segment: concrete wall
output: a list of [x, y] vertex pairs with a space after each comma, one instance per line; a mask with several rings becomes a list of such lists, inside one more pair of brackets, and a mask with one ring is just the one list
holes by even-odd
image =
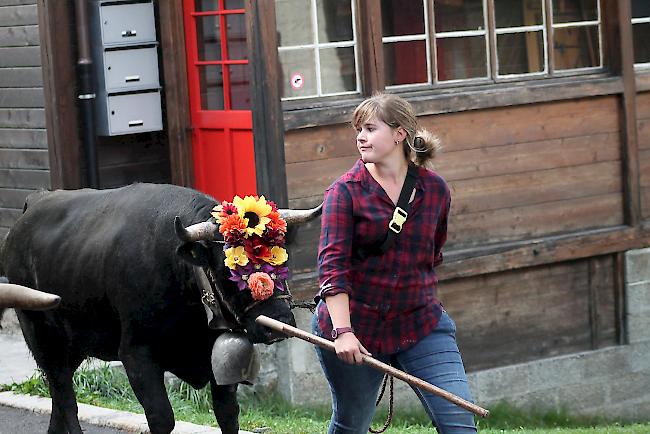
[[[479, 405], [487, 407], [501, 401], [508, 401], [519, 406], [532, 406], [546, 408], [566, 408], [573, 412], [583, 414], [598, 414], [627, 419], [646, 419], [650, 413], [650, 248], [626, 252], [626, 327], [628, 344], [591, 351], [550, 358], [471, 373], [469, 379], [475, 400]], [[276, 387], [289, 401], [299, 404], [329, 404], [330, 394], [311, 345], [295, 338], [264, 349], [262, 375], [257, 388]], [[398, 408], [418, 406], [416, 395], [399, 380], [396, 384], [396, 403]], [[296, 319], [299, 327], [304, 330], [310, 330], [311, 312], [301, 309], [296, 312]]]

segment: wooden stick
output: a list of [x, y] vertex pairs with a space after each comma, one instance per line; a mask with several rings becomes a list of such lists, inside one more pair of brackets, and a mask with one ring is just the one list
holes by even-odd
[[[363, 363], [371, 367], [404, 381], [410, 385], [414, 386], [443, 398], [475, 414], [485, 418], [489, 415], [489, 411], [425, 381], [393, 367], [370, 356], [362, 355]], [[275, 330], [283, 333], [289, 336], [297, 337], [310, 343], [331, 351], [336, 351], [333, 342], [291, 326], [263, 315], [256, 317], [256, 322]]]

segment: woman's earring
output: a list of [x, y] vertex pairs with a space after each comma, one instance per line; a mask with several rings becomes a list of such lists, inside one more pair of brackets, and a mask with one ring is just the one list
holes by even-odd
[[398, 146], [399, 144], [399, 140], [396, 140], [395, 142], [395, 146]]

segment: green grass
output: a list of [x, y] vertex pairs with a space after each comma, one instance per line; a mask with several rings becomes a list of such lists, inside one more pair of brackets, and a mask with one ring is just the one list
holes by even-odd
[[[535, 434], [550, 433], [573, 434], [650, 434], [650, 423], [622, 425], [602, 418], [575, 417], [566, 411], [521, 410], [507, 404], [500, 404], [490, 408], [491, 414], [490, 418], [478, 420], [479, 432], [491, 434]], [[290, 405], [277, 395], [258, 395], [250, 387], [242, 386], [239, 393], [241, 407], [240, 424], [242, 429], [250, 431], [258, 430], [270, 434], [309, 434], [326, 432], [329, 418], [329, 410], [323, 406], [314, 408]], [[123, 372], [105, 365], [93, 370], [82, 369], [75, 373], [74, 384], [79, 402], [121, 410], [142, 413], [142, 409], [134, 395]], [[182, 382], [174, 382], [168, 386], [168, 393], [177, 419], [204, 425], [217, 426], [212, 412], [209, 387], [198, 391]], [[423, 411], [409, 411], [397, 410], [387, 434], [421, 434], [435, 432]], [[49, 397], [49, 393], [44, 379], [39, 375], [35, 375], [23, 383], [0, 386], [0, 390]], [[374, 427], [381, 427], [386, 417], [385, 411], [380, 411], [375, 417]]]

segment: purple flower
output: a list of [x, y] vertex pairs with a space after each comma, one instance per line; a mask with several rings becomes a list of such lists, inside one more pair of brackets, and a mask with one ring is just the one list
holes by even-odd
[[256, 271], [254, 265], [250, 262], [245, 266], [236, 266], [235, 269], [230, 269], [231, 275], [230, 280], [236, 282], [240, 291], [248, 289], [248, 285], [247, 281], [249, 276]]

